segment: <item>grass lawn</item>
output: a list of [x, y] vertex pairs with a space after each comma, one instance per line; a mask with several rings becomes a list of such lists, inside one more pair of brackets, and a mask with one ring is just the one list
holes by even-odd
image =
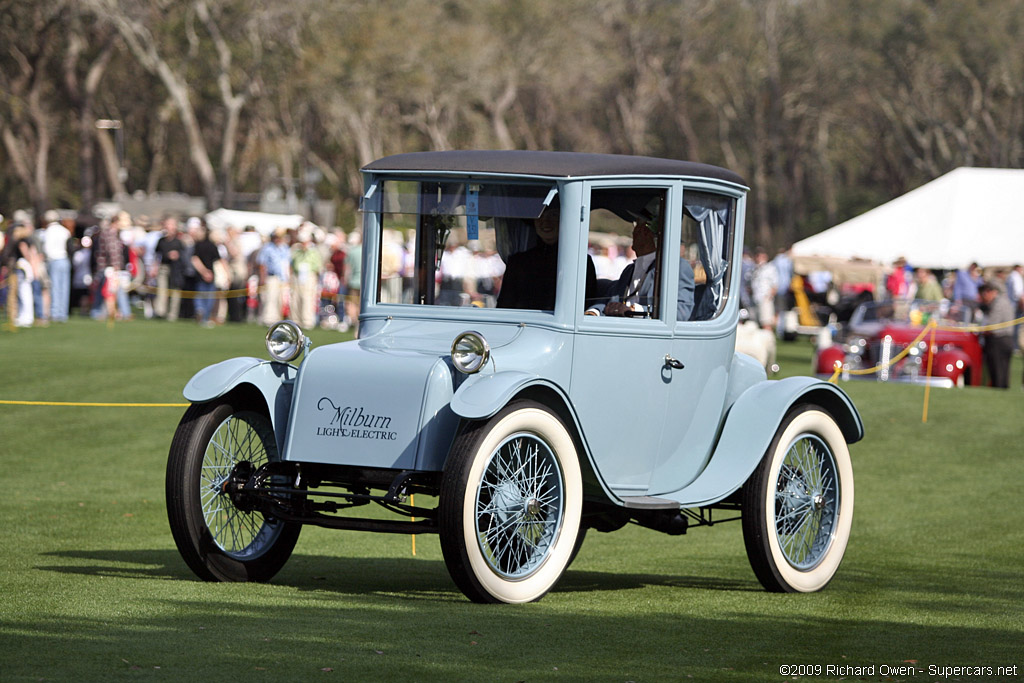
[[[923, 388], [865, 382], [844, 384], [863, 415], [868, 437], [852, 449], [856, 479], [856, 515], [847, 557], [830, 587], [810, 595], [774, 595], [762, 591], [747, 562], [736, 522], [671, 538], [633, 525], [611, 535], [591, 532], [578, 558], [553, 592], [536, 604], [483, 607], [466, 601], [447, 577], [436, 536], [419, 536], [414, 557], [409, 537], [305, 528], [292, 559], [271, 584], [212, 584], [195, 580], [174, 549], [163, 504], [164, 460], [181, 408], [91, 408], [0, 405], [0, 680], [420, 680], [779, 681], [781, 665], [822, 665], [818, 680], [831, 680], [824, 666], [874, 666], [874, 671], [845, 670], [849, 680], [984, 680], [984, 676], [940, 674], [929, 666], [991, 666], [991, 679], [1019, 680], [1024, 664], [1024, 400], [1016, 358], [1012, 390], [932, 390], [928, 424], [921, 422]], [[0, 400], [178, 402], [187, 377], [205, 365], [236, 355], [265, 356], [261, 327], [198, 328], [193, 325], [138, 321], [117, 325], [75, 320], [45, 329], [0, 331]], [[803, 374], [810, 369], [810, 345], [785, 343], [778, 352], [783, 374]], [[887, 668], [909, 665], [923, 671], [897, 676]], [[317, 332], [313, 343], [325, 344], [341, 335]], [[1015, 665], [1017, 674], [998, 677], [996, 667]]]

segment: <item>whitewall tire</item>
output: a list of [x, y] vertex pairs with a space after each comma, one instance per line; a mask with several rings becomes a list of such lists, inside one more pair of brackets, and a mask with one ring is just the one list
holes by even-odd
[[777, 592], [812, 592], [824, 588], [834, 576], [844, 556], [851, 530], [854, 504], [854, 479], [847, 442], [833, 417], [819, 407], [804, 405], [792, 409], [780, 426], [762, 461], [745, 485], [742, 506], [742, 523], [747, 554], [756, 576], [767, 590]]
[[441, 544], [445, 562], [454, 581], [467, 597], [477, 602], [523, 603], [539, 599], [555, 585], [571, 561], [579, 530], [582, 505], [582, 479], [575, 441], [559, 417], [546, 406], [532, 401], [515, 400], [490, 419], [469, 427], [458, 436], [445, 466], [439, 503]]

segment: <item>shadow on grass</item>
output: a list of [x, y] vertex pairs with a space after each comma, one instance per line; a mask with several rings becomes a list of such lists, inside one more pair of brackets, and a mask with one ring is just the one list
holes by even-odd
[[[300, 590], [312, 590], [354, 595], [386, 594], [416, 599], [462, 599], [461, 594], [453, 585], [442, 561], [405, 558], [349, 558], [296, 554], [271, 583]], [[153, 550], [66, 551], [45, 553], [41, 556], [87, 561], [89, 563], [36, 566], [37, 570], [43, 571], [112, 578], [199, 581], [184, 564], [176, 550]], [[581, 593], [603, 591], [620, 591], [655, 586], [727, 591], [761, 591], [755, 581], [729, 580], [715, 577], [575, 571], [570, 567], [553, 591], [560, 593]]]
[[778, 680], [778, 664], [795, 662], [824, 663], [822, 652], [842, 653], [840, 663], [855, 665], [899, 664], [911, 660], [923, 667], [936, 663], [1015, 663], [1020, 632], [1009, 629], [908, 623], [876, 616], [821, 616], [755, 608], [707, 614], [677, 614], [671, 609], [643, 603], [613, 609], [570, 609], [547, 602], [525, 606], [481, 606], [462, 601], [397, 610], [387, 600], [361, 600], [351, 595], [319, 594], [308, 598], [257, 604], [241, 599], [190, 599], [155, 597], [144, 602], [159, 613], [142, 613], [122, 620], [81, 617], [29, 621], [5, 620], [0, 638], [9, 662], [4, 675], [61, 679], [73, 672], [77, 680], [126, 679], [145, 671], [176, 680], [186, 676], [206, 680], [305, 680], [332, 672], [346, 680], [591, 680]]
[[[940, 582], [915, 575], [912, 565], [900, 569], [897, 575], [845, 568], [836, 586], [819, 596], [766, 595], [755, 582], [704, 576], [569, 571], [549, 597], [535, 605], [472, 605], [453, 585], [441, 560], [418, 558], [345, 558], [297, 553], [270, 586], [233, 587], [196, 580], [174, 549], [49, 552], [35, 570], [104, 579], [104, 594], [117, 602], [116, 617], [64, 613], [58, 605], [44, 618], [0, 617], [1, 678], [135, 679], [144, 671], [171, 678], [305, 680], [334, 671], [347, 680], [604, 680], [778, 680], [778, 664], [795, 662], [899, 665], [910, 660], [928, 664], [1014, 663], [1019, 657], [1020, 629], [1001, 619], [978, 622], [980, 605], [955, 592], [961, 581]], [[923, 614], [903, 609], [906, 599], [938, 601]], [[647, 587], [695, 589], [674, 598], [657, 591], [634, 592]], [[890, 593], [885, 606], [879, 607], [879, 592]]]

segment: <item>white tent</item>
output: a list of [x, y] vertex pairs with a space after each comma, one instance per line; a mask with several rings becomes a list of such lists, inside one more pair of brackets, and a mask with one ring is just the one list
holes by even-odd
[[794, 257], [831, 257], [866, 260], [889, 265], [902, 255], [912, 266], [947, 269], [963, 268], [973, 261], [984, 267], [1009, 266], [1024, 262], [1024, 170], [975, 168], [962, 167], [863, 214], [792, 245]]
[[267, 236], [271, 234], [278, 228], [293, 229], [298, 227], [304, 220], [303, 216], [296, 214], [279, 214], [225, 209], [221, 208], [206, 214], [207, 224], [213, 229], [221, 229], [233, 226], [241, 230], [250, 225], [262, 235]]

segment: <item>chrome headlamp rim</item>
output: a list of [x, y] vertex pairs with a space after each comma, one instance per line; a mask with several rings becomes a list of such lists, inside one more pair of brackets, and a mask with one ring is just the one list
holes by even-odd
[[[309, 341], [302, 331], [298, 324], [290, 320], [283, 320], [272, 325], [267, 332], [265, 339], [267, 350], [272, 359], [281, 362], [289, 362], [299, 357], [308, 346]], [[289, 335], [291, 339], [272, 339], [278, 330], [283, 330], [285, 335]], [[283, 344], [283, 347], [275, 347], [274, 344]]]
[[[451, 347], [451, 354], [452, 362], [456, 369], [465, 374], [474, 374], [480, 371], [488, 362], [490, 354], [490, 347], [486, 340], [481, 333], [473, 330], [468, 330], [456, 336]], [[464, 355], [466, 351], [458, 347], [465, 341], [469, 341], [476, 346], [477, 350], [469, 351], [475, 356], [467, 361]]]

